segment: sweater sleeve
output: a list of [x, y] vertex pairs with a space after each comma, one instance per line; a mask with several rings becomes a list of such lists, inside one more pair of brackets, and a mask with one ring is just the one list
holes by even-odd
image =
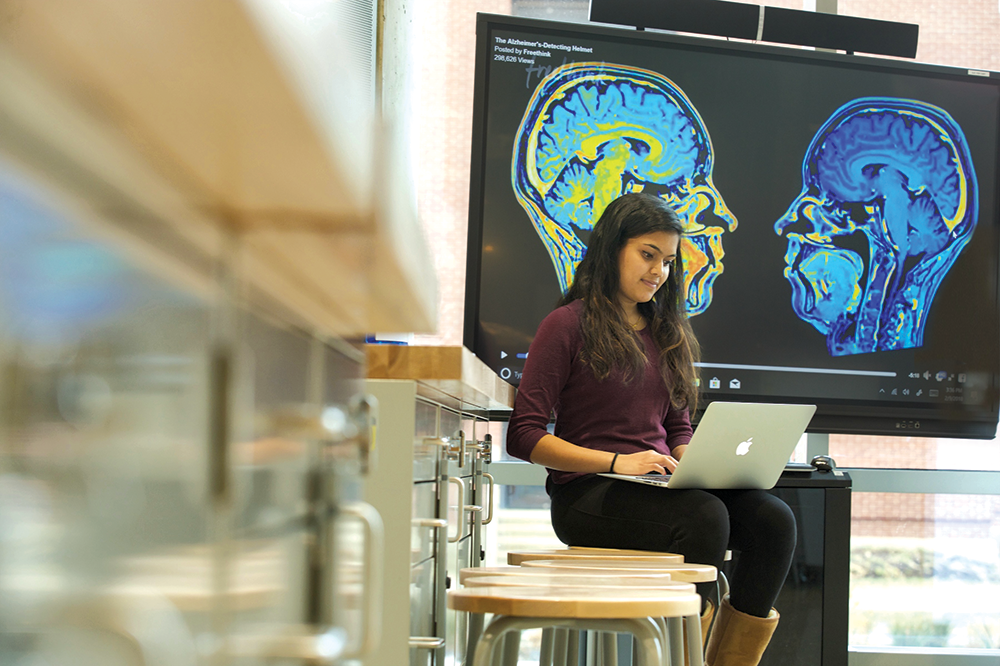
[[579, 318], [567, 307], [555, 309], [543, 320], [530, 346], [508, 427], [506, 444], [509, 455], [530, 462], [530, 455], [537, 442], [546, 434], [552, 411], [557, 406], [560, 395], [570, 375], [572, 364], [578, 350], [579, 330]]
[[664, 429], [666, 433], [666, 442], [671, 452], [678, 446], [688, 444], [693, 434], [693, 428], [691, 424], [689, 410], [686, 408], [678, 408], [671, 406], [664, 420]]

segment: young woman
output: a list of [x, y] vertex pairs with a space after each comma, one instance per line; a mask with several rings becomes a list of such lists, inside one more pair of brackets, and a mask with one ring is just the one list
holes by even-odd
[[[547, 467], [552, 523], [558, 538], [570, 545], [648, 550], [681, 553], [687, 561], [721, 567], [727, 548], [740, 553], [708, 647], [709, 666], [757, 665], [779, 617], [772, 607], [788, 571], [796, 539], [795, 516], [783, 502], [766, 491], [720, 490], [672, 490], [597, 476], [601, 472], [636, 474], [673, 472], [693, 433], [688, 413], [695, 408], [698, 395], [695, 366], [700, 351], [685, 314], [685, 295], [680, 240], [684, 231], [677, 215], [657, 196], [628, 193], [610, 203], [595, 226], [585, 257], [579, 264], [572, 286], [557, 308], [544, 319], [530, 347], [508, 431], [507, 448], [511, 455]], [[703, 625], [715, 610], [706, 602]], [[546, 429], [555, 412], [554, 435]], [[705, 600], [712, 586], [699, 590]]]

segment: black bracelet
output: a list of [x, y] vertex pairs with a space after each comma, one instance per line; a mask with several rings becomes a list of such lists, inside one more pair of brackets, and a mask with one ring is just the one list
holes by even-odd
[[620, 454], [619, 453], [615, 453], [613, 458], [609, 469], [609, 473], [614, 473], [614, 469], [615, 463], [617, 459]]

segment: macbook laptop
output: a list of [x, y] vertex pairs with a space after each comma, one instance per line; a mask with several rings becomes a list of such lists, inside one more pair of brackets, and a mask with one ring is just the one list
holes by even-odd
[[816, 405], [758, 403], [712, 402], [706, 410], [673, 474], [636, 476], [606, 473], [601, 476], [677, 489], [688, 488], [717, 489], [769, 489], [774, 486], [816, 410]]

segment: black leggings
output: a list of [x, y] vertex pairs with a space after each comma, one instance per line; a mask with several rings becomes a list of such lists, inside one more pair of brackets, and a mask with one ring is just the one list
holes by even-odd
[[[759, 617], [767, 616], [785, 580], [796, 543], [796, 525], [793, 513], [783, 501], [768, 492], [759, 490], [676, 490], [588, 475], [563, 485], [549, 483], [552, 524], [557, 537], [567, 545], [673, 552], [683, 555], [686, 562], [722, 566], [727, 548], [739, 552], [730, 582], [730, 602], [735, 609]], [[704, 600], [715, 586], [705, 584], [698, 589]]]

